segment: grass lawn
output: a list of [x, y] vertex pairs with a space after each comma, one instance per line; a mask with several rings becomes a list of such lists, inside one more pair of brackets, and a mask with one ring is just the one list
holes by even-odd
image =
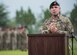
[[12, 50], [7, 50], [5, 51], [0, 51], [0, 55], [28, 55], [28, 51], [26, 51], [14, 50], [10, 51]]

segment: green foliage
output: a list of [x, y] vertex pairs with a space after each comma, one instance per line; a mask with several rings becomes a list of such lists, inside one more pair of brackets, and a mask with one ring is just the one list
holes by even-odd
[[30, 8], [29, 7], [28, 12], [24, 11], [22, 7], [20, 11], [16, 11], [16, 20], [18, 24], [26, 25], [29, 26], [27, 25], [31, 25], [35, 24], [36, 20], [36, 19]]
[[13, 19], [11, 19], [11, 21], [10, 19], [8, 23], [7, 21], [7, 25], [10, 27], [16, 27], [16, 21]]
[[74, 5], [74, 8], [71, 13], [71, 19], [73, 23], [76, 22], [77, 22], [77, 5]]
[[24, 11], [22, 7], [21, 6], [21, 10], [19, 12], [17, 9], [16, 14], [16, 23], [22, 25], [26, 25], [28, 27], [29, 33], [32, 33], [33, 31], [32, 24], [33, 26], [36, 22], [36, 19], [30, 8], [29, 7], [28, 11]]
[[76, 33], [77, 31], [77, 4], [74, 4], [74, 8], [71, 13], [70, 15], [71, 19], [72, 22], [75, 28]]
[[0, 26], [2, 27], [6, 27], [7, 25], [8, 20], [7, 17], [8, 12], [6, 10], [4, 5], [2, 4], [0, 4]]
[[50, 12], [47, 8], [44, 12], [44, 17], [43, 21], [45, 21], [45, 20], [50, 18], [51, 16]]

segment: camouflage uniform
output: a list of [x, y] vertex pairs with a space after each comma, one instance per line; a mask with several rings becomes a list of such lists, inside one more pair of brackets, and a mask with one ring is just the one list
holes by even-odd
[[18, 49], [25, 51], [27, 50], [28, 46], [28, 39], [27, 34], [24, 30], [24, 32], [20, 33], [17, 34], [17, 43], [18, 47], [17, 45]]
[[13, 33], [12, 31], [10, 35], [11, 35], [11, 49], [13, 50], [17, 49], [17, 33], [14, 29]]
[[26, 32], [23, 32], [21, 35], [21, 50], [22, 50], [26, 51], [28, 47], [28, 38]]
[[0, 30], [0, 50], [4, 49], [3, 48], [3, 36], [4, 32]]
[[58, 19], [57, 20], [53, 20], [52, 17], [48, 20], [45, 21], [41, 27], [41, 32], [44, 33], [53, 33], [49, 30], [48, 26], [52, 23], [54, 23], [56, 26], [58, 30], [57, 32], [60, 33], [66, 33], [66, 34], [74, 32], [74, 30], [72, 24], [69, 19], [70, 18], [65, 17], [61, 15], [60, 15]]

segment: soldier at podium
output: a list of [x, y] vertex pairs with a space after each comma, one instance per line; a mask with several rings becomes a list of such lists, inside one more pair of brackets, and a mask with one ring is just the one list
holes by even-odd
[[47, 20], [45, 20], [45, 21], [41, 27], [40, 29], [42, 33], [53, 33], [57, 32], [58, 33], [62, 33], [69, 34], [74, 32], [73, 26], [70, 20], [68, 20], [70, 19], [61, 15], [60, 10], [61, 9], [59, 3], [56, 1], [55, 1], [51, 3], [49, 9], [50, 9], [51, 17]]

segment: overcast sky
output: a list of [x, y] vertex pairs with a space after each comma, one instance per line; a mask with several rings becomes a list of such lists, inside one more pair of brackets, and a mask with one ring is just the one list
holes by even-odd
[[[42, 13], [41, 12], [41, 7], [43, 7], [43, 9], [48, 8], [49, 8], [50, 3], [54, 1], [55, 0], [0, 0], [0, 3], [2, 3], [6, 5], [7, 6], [7, 10], [10, 12], [9, 15], [10, 17], [14, 17], [15, 16], [15, 12], [16, 10], [20, 10], [21, 6], [25, 9], [23, 10], [27, 10], [29, 6], [31, 8], [33, 13], [36, 14]], [[73, 8], [74, 7], [74, 3], [76, 3], [76, 0], [57, 0], [61, 7], [61, 12], [64, 13], [68, 11], [71, 11]]]

